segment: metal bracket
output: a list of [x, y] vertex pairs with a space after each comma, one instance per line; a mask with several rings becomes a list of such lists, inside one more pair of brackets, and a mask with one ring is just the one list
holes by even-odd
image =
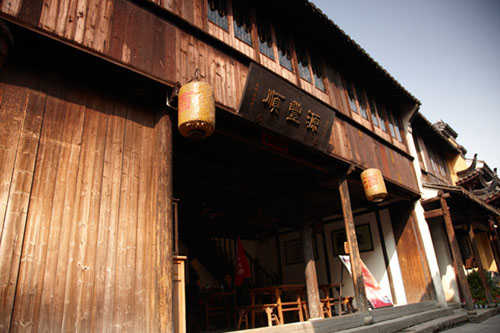
[[181, 86], [179, 82], [176, 82], [173, 88], [168, 92], [167, 91], [166, 101], [166, 105], [171, 108], [175, 110], [177, 110], [178, 106], [178, 97], [180, 86]]

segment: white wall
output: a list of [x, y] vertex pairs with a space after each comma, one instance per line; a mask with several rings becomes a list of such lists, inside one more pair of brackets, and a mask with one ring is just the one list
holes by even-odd
[[446, 233], [442, 219], [432, 219], [429, 224], [430, 229], [438, 262], [442, 285], [447, 302], [460, 302], [459, 292], [454, 269], [453, 267], [452, 260]]
[[[322, 239], [321, 235], [315, 235], [318, 246], [318, 260], [316, 260], [316, 268], [319, 285], [328, 283], [327, 275], [326, 260], [329, 260], [330, 273], [332, 278], [332, 282], [340, 282], [341, 268], [344, 269], [343, 274], [343, 279], [344, 287], [343, 294], [347, 296], [354, 296], [354, 291], [351, 277], [347, 270], [342, 265], [338, 257], [333, 255], [332, 236], [332, 231], [339, 230], [344, 230], [344, 221], [339, 221], [325, 224], [326, 249], [328, 258], [325, 258]], [[373, 250], [360, 253], [361, 258], [374, 277], [379, 283], [384, 293], [392, 300], [388, 275], [385, 266], [375, 214], [371, 213], [355, 217], [355, 225], [368, 224], [370, 225], [373, 246]], [[394, 282], [394, 288], [396, 292], [397, 304], [406, 304], [406, 298], [403, 285], [389, 214], [387, 210], [381, 210], [380, 215], [387, 249]], [[290, 241], [300, 239], [300, 231], [288, 233], [280, 235], [280, 248], [282, 260], [283, 276], [283, 283], [288, 284], [301, 283], [305, 283], [304, 268], [304, 263], [288, 264], [285, 251], [285, 244]]]
[[[407, 301], [405, 289], [398, 257], [395, 239], [390, 218], [390, 214], [388, 209], [384, 209], [379, 212], [384, 236], [386, 248], [387, 253], [389, 261], [389, 265], [391, 270], [395, 293], [396, 301], [392, 300], [394, 304], [401, 305], [407, 304]], [[391, 299], [392, 299], [392, 295], [388, 295]]]

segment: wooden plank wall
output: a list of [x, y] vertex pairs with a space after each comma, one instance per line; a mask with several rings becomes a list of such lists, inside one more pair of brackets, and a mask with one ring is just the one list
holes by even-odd
[[117, 97], [100, 90], [78, 84], [78, 80], [64, 79], [59, 75], [31, 71], [30, 67], [19, 64], [4, 68], [0, 81], [0, 224], [2, 232], [0, 246], [0, 287], [2, 291], [0, 311], [0, 331], [17, 330], [63, 331], [108, 331], [112, 330], [147, 331], [171, 331], [170, 297], [172, 260], [170, 252], [164, 250], [171, 247], [170, 229], [171, 185], [168, 165], [171, 155], [168, 136], [171, 130], [170, 122], [149, 109], [129, 100], [124, 96]]
[[334, 123], [329, 143], [332, 147], [331, 154], [354, 162], [362, 165], [367, 168], [372, 167], [380, 169], [385, 177], [416, 191], [418, 191], [418, 187], [415, 173], [411, 161], [404, 155], [388, 147], [384, 143], [347, 122], [337, 117]]
[[[76, 1], [58, 0], [46, 1], [43, 6], [38, 6], [38, 0], [3, 1], [2, 12], [15, 16], [24, 21], [63, 38], [69, 40], [164, 81], [172, 83], [178, 81], [183, 84], [192, 78], [195, 68], [200, 68], [203, 74], [201, 78], [214, 85], [216, 101], [229, 108], [236, 109], [245, 83], [248, 67], [222, 53], [213, 47], [190, 36], [164, 20], [126, 0], [96, 0]], [[181, 15], [195, 25], [204, 25], [204, 1], [162, 1], [161, 4], [171, 11]], [[246, 50], [251, 54], [253, 50]], [[184, 62], [194, 66], [185, 65]]]
[[[2, 2], [2, 11], [43, 29], [95, 51], [166, 82], [179, 82], [183, 84], [192, 79], [196, 68], [200, 70], [200, 79], [210, 83], [214, 89], [216, 102], [230, 110], [238, 110], [248, 72], [247, 65], [226, 54], [146, 10], [141, 8], [133, 2], [122, 0], [85, 0], [79, 1], [57, 0], [47, 0], [41, 7], [38, 0], [11, 0]], [[417, 190], [412, 164], [408, 158], [389, 147], [359, 131], [355, 127], [336, 121], [331, 140], [334, 148], [333, 154], [367, 166], [380, 167], [385, 177]], [[207, 32], [252, 57], [252, 50], [246, 50], [225, 32], [206, 20], [206, 0], [156, 0], [157, 4], [178, 15]], [[307, 83], [299, 83], [303, 88], [349, 117], [352, 117], [348, 104], [344, 85], [340, 73], [334, 68], [328, 65], [325, 72], [327, 95]], [[259, 60], [264, 66], [292, 82], [297, 84], [297, 75], [281, 67], [277, 58], [276, 41], [274, 45], [276, 57], [274, 62], [264, 56], [260, 56]], [[233, 24], [229, 24], [231, 32]]]

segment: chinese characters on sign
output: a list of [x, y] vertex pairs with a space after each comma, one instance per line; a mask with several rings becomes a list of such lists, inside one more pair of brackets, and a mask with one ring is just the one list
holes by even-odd
[[[285, 101], [286, 97], [278, 93], [274, 90], [268, 88], [266, 99], [265, 97], [262, 101], [265, 105], [269, 111], [271, 113], [279, 116], [279, 110], [281, 105], [281, 101]], [[300, 103], [294, 100], [289, 103], [288, 110], [288, 115], [286, 118], [287, 121], [292, 122], [299, 126], [300, 123], [300, 119], [302, 112], [302, 107]], [[305, 123], [307, 130], [308, 130], [315, 134], [317, 133], [320, 122], [320, 115], [319, 115], [309, 110], [307, 112], [307, 118]]]
[[299, 88], [275, 74], [255, 63], [251, 63], [243, 97], [238, 111], [239, 115], [272, 132], [277, 133], [284, 137], [321, 151], [329, 151], [329, 141], [335, 114], [335, 110], [314, 97], [306, 93]]
[[306, 124], [306, 128], [314, 133], [317, 133], [318, 128], [320, 124], [320, 117], [319, 115], [314, 113], [309, 110], [308, 112]]
[[279, 115], [279, 110], [282, 99], [284, 101], [285, 99], [286, 98], [275, 91], [270, 89], [268, 89], [267, 97], [261, 101], [266, 105], [270, 112]]
[[298, 125], [300, 122], [299, 118], [300, 118], [302, 111], [302, 107], [300, 103], [296, 101], [292, 101], [289, 106], [288, 111], [289, 111], [289, 115], [286, 118], [287, 121], [291, 121]]

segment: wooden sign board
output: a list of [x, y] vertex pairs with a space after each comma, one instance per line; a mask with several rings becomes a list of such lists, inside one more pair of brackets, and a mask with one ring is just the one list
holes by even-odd
[[314, 148], [323, 152], [327, 150], [335, 114], [334, 110], [319, 100], [301, 90], [289, 82], [257, 64], [251, 63], [243, 97], [238, 113], [247, 119], [288, 138]]

